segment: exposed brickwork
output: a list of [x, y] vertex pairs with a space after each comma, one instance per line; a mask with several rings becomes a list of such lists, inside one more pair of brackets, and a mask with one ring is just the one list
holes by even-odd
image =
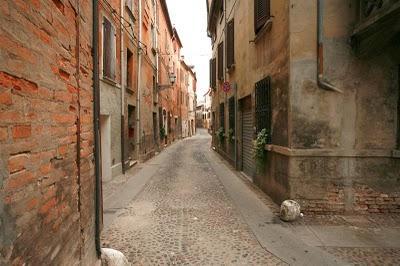
[[[19, 1], [4, 1], [0, 6], [0, 182], [1, 186], [0, 195], [1, 228], [0, 237], [0, 265], [93, 265], [97, 259], [94, 244], [94, 193], [93, 146], [92, 59], [91, 55], [92, 15], [91, 1], [77, 1], [67, 0], [39, 1], [35, 0]], [[77, 149], [80, 144], [80, 156]]]

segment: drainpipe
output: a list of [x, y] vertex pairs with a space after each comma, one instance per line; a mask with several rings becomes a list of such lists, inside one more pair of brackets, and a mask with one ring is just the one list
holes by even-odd
[[94, 108], [94, 112], [93, 116], [94, 122], [94, 145], [95, 173], [95, 244], [98, 257], [102, 256], [101, 255], [101, 247], [100, 236], [101, 232], [102, 210], [101, 208], [102, 204], [101, 188], [102, 184], [101, 180], [100, 145], [99, 123], [100, 113], [100, 100], [99, 77], [99, 54], [98, 50], [99, 44], [99, 38], [98, 34], [99, 26], [99, 21], [98, 0], [92, 0], [93, 22], [93, 26], [92, 30], [93, 36], [92, 44], [93, 68], [93, 86]]
[[141, 48], [142, 42], [142, 0], [139, 0], [138, 7], [139, 14], [138, 23], [139, 27], [138, 32], [138, 58], [137, 79], [137, 93], [136, 106], [137, 104], [136, 111], [136, 122], [137, 126], [136, 133], [136, 159], [139, 160], [139, 156], [140, 152], [139, 153], [140, 145], [140, 113], [140, 105], [141, 83], [141, 78], [142, 56], [142, 46]]
[[[158, 1], [156, 1], [155, 4], [155, 36], [156, 56], [156, 91], [153, 93], [156, 93], [157, 101], [157, 106], [159, 102], [158, 92], [159, 76], [159, 56], [158, 37], [158, 15], [157, 17], [158, 11]], [[154, 126], [159, 129], [157, 130], [156, 129], [157, 136], [153, 136], [157, 139], [155, 140], [159, 140], [156, 144], [158, 146], [158, 150], [159, 148], [161, 140], [160, 141], [159, 137], [160, 128], [158, 128], [158, 126], [160, 123], [159, 121], [158, 124], [152, 126]], [[160, 119], [160, 115], [158, 112], [157, 118]], [[157, 108], [158, 110], [159, 113], [159, 108]]]
[[343, 93], [343, 91], [337, 88], [327, 80], [324, 76], [323, 71], [324, 73], [323, 64], [323, 52], [324, 42], [323, 30], [324, 23], [323, 25], [324, 19], [324, 0], [317, 0], [317, 43], [318, 41], [317, 50], [317, 83], [319, 87], [326, 90], [333, 91], [340, 93]]
[[124, 52], [124, 39], [123, 30], [124, 8], [124, 1], [119, 1], [121, 2], [120, 7], [121, 12], [120, 21], [120, 64], [121, 72], [120, 70], [121, 76], [121, 155], [122, 173], [125, 174], [125, 146], [124, 148], [125, 142], [124, 130], [125, 128], [125, 104], [124, 100], [125, 96], [125, 85], [126, 78], [125, 78], [128, 73], [124, 72], [125, 68], [124, 59], [125, 59]]

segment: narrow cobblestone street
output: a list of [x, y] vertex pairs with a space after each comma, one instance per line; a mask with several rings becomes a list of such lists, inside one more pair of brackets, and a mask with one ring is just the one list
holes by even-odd
[[382, 262], [392, 265], [399, 263], [399, 230], [392, 228], [398, 228], [399, 222], [398, 215], [375, 224], [372, 232], [369, 227], [372, 223], [357, 217], [352, 220], [338, 216], [323, 216], [318, 219], [308, 217], [293, 224], [283, 224], [277, 217], [277, 207], [261, 192], [244, 179], [235, 174], [210, 148], [210, 135], [201, 129], [196, 136], [176, 143], [151, 160], [134, 168], [134, 176], [125, 183], [121, 181], [120, 188], [105, 186], [105, 229], [103, 235], [103, 246], [119, 250], [124, 253], [133, 265], [304, 265], [345, 265], [349, 262], [358, 265], [363, 265], [363, 260], [368, 261], [367, 265], [383, 265]]
[[285, 264], [284, 262], [261, 247], [249, 228], [244, 222], [212, 168], [204, 153], [208, 151], [210, 139], [207, 133], [203, 132], [200, 136], [186, 140], [172, 147], [173, 151], [168, 155], [175, 160], [165, 160], [159, 164], [157, 172], [139, 195], [119, 214], [117, 219], [104, 235], [105, 243], [113, 243], [113, 247], [127, 255], [131, 263], [142, 265], [191, 264], [205, 265], [210, 264], [237, 264], [242, 265], [257, 264], [261, 265], [272, 264]]

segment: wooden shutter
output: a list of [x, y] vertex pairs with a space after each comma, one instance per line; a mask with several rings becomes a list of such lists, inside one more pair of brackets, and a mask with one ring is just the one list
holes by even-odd
[[218, 78], [219, 80], [223, 80], [224, 76], [223, 70], [224, 72], [223, 61], [223, 42], [221, 42], [218, 46]]
[[111, 72], [110, 68], [111, 62], [111, 46], [110, 48], [111, 42], [110, 38], [111, 36], [111, 25], [110, 21], [106, 18], [104, 18], [103, 25], [103, 76], [110, 78], [111, 78]]
[[216, 89], [216, 77], [217, 75], [216, 70], [217, 72], [216, 65], [216, 58], [213, 58], [212, 61], [212, 88], [215, 89]]
[[270, 0], [254, 0], [254, 23], [255, 33], [259, 33], [258, 32], [264, 25], [270, 17]]
[[226, 42], [227, 48], [227, 56], [226, 54], [227, 62], [227, 68], [229, 68], [235, 63], [234, 56], [234, 20], [232, 20], [228, 23], [227, 30], [227, 44]]
[[209, 62], [209, 84], [210, 88], [213, 88], [213, 59], [210, 59]]
[[115, 79], [115, 60], [116, 50], [115, 37], [114, 39], [115, 33], [115, 29], [111, 23], [107, 18], [104, 18], [103, 27], [103, 76], [104, 76], [111, 79]]

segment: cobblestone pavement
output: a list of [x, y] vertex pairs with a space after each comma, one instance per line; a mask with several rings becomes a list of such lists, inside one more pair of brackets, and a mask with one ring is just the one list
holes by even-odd
[[139, 265], [273, 265], [286, 264], [278, 258], [261, 247], [252, 233], [239, 214], [202, 152], [208, 149], [209, 138], [199, 137], [183, 141], [170, 148], [170, 160], [161, 163], [157, 173], [145, 187], [143, 191], [123, 210], [119, 213], [117, 218], [104, 234], [103, 239], [104, 246], [110, 246], [123, 252], [132, 264]]
[[[216, 172], [214, 159], [210, 154], [210, 137], [204, 132], [195, 137], [178, 142], [162, 152], [158, 158], [145, 163], [153, 169], [145, 175], [139, 171], [144, 165], [130, 171], [128, 176], [118, 178], [109, 184], [107, 197], [112, 197], [112, 193], [117, 193], [123, 183], [142, 178], [142, 190], [137, 186], [138, 195], [129, 197], [127, 205], [118, 211], [111, 225], [106, 228], [102, 238], [103, 246], [119, 250], [125, 254], [133, 265], [281, 265], [290, 260], [278, 258], [279, 252], [270, 253], [258, 234], [248, 222], [248, 218], [230, 193], [219, 173]], [[365, 216], [325, 215], [307, 216], [293, 223], [282, 223], [276, 218], [280, 209], [258, 187], [236, 173], [228, 178], [240, 178], [242, 184], [272, 212], [277, 226], [284, 228], [310, 248], [312, 246], [319, 249], [327, 256], [333, 256], [339, 259], [339, 265], [400, 265], [400, 248], [395, 239], [400, 231], [400, 215], [371, 215]], [[257, 226], [262, 226], [263, 230], [276, 230], [267, 222], [263, 221]], [[382, 241], [385, 236], [392, 239]], [[130, 193], [130, 186], [124, 189]], [[146, 175], [150, 179], [143, 179]]]

